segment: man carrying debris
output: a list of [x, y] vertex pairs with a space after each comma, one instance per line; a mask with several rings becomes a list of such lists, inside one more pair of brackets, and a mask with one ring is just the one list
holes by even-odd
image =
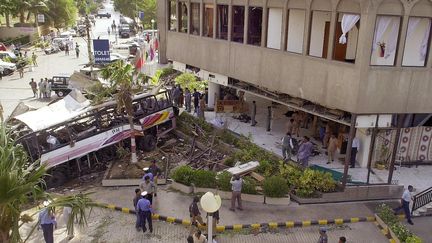
[[197, 204], [199, 201], [199, 197], [197, 196], [195, 196], [192, 203], [190, 204], [189, 209], [191, 220], [192, 225], [194, 226], [198, 226], [197, 223], [197, 222], [201, 225], [206, 226], [206, 224], [204, 223], [202, 218]]
[[239, 175], [235, 175], [231, 178], [230, 182], [232, 186], [231, 209], [230, 207], [231, 212], [232, 211], [235, 211], [235, 203], [237, 199], [238, 205], [237, 209], [242, 210], [243, 210], [242, 206], [241, 193], [243, 180], [241, 179]]

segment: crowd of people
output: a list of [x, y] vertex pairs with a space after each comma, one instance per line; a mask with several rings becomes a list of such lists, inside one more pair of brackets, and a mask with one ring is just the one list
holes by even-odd
[[44, 99], [49, 99], [51, 98], [52, 88], [52, 81], [47, 78], [41, 78], [39, 82], [37, 84], [33, 78], [31, 78], [31, 80], [29, 83], [30, 86], [32, 90], [34, 99], [35, 98]]
[[202, 119], [205, 119], [205, 113], [208, 96], [207, 92], [201, 93], [194, 88], [192, 93], [188, 88], [183, 89], [179, 84], [172, 89], [172, 97], [174, 106], [181, 108], [185, 105], [185, 110], [190, 113], [192, 112], [192, 101], [193, 103], [193, 113], [198, 115], [197, 116]]

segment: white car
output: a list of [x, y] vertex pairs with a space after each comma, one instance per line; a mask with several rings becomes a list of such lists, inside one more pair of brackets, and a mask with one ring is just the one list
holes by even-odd
[[127, 57], [118, 53], [110, 53], [110, 58], [112, 63], [113, 62], [119, 60], [121, 60], [126, 61], [127, 59]]
[[0, 59], [5, 60], [3, 59], [7, 58], [11, 60], [15, 60], [13, 61], [17, 60], [17, 56], [12, 52], [8, 51], [0, 51]]
[[73, 29], [69, 29], [68, 31], [72, 37], [77, 37], [77, 32]]
[[0, 60], [0, 72], [4, 73], [2, 74], [4, 75], [8, 75], [12, 73], [17, 70], [16, 64], [7, 62]]

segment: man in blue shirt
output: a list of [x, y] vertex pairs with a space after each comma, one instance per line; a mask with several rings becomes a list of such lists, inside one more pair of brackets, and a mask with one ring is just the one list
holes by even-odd
[[138, 213], [140, 214], [141, 220], [141, 225], [143, 229], [143, 233], [147, 231], [146, 225], [146, 221], [148, 222], [150, 233], [154, 232], [153, 231], [152, 222], [152, 209], [150, 201], [147, 198], [147, 194], [149, 194], [145, 191], [144, 190], [141, 194], [142, 198], [138, 201], [137, 206]]
[[57, 224], [53, 213], [53, 209], [47, 207], [50, 203], [49, 201], [45, 201], [43, 204], [45, 208], [42, 209], [39, 214], [39, 223], [42, 228], [44, 239], [46, 243], [54, 243], [54, 239], [53, 235], [54, 227], [57, 228]]
[[154, 178], [154, 176], [152, 172], [151, 173], [150, 168], [147, 167], [143, 169], [145, 173], [143, 177], [142, 178], [143, 181], [145, 181], [145, 178], [148, 177], [151, 179], [149, 180], [153, 182]]

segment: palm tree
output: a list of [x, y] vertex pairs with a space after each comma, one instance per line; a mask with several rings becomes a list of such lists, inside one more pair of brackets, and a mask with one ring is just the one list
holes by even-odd
[[47, 0], [26, 0], [28, 1], [24, 1], [23, 3], [27, 11], [28, 11], [26, 21], [28, 22], [30, 19], [31, 14], [33, 13], [35, 21], [35, 26], [38, 27], [38, 21], [37, 16], [39, 13], [43, 13], [47, 11], [48, 11]]
[[133, 101], [134, 85], [134, 76], [135, 70], [131, 64], [127, 64], [121, 60], [109, 65], [102, 70], [102, 77], [109, 80], [111, 84], [117, 91], [116, 95], [117, 109], [120, 112], [125, 112], [127, 116], [130, 127], [131, 147], [131, 163], [137, 163], [136, 144], [134, 122], [133, 123], [134, 114], [132, 102]]
[[[33, 221], [32, 216], [22, 214], [25, 206], [29, 206], [29, 203], [35, 201], [42, 199], [53, 198], [49, 194], [44, 191], [43, 187], [45, 183], [43, 178], [46, 174], [46, 167], [37, 163], [30, 164], [25, 151], [21, 145], [16, 144], [10, 133], [3, 124], [0, 124], [0, 222], [0, 242], [23, 242], [19, 230], [24, 224]], [[73, 196], [62, 196], [54, 198], [52, 204], [48, 207], [61, 207], [68, 206], [72, 208], [72, 212], [68, 221], [68, 232], [73, 232], [73, 220], [76, 219], [80, 225], [84, 225], [86, 222], [85, 208], [96, 206], [86, 193]], [[26, 239], [34, 232], [35, 226]]]

